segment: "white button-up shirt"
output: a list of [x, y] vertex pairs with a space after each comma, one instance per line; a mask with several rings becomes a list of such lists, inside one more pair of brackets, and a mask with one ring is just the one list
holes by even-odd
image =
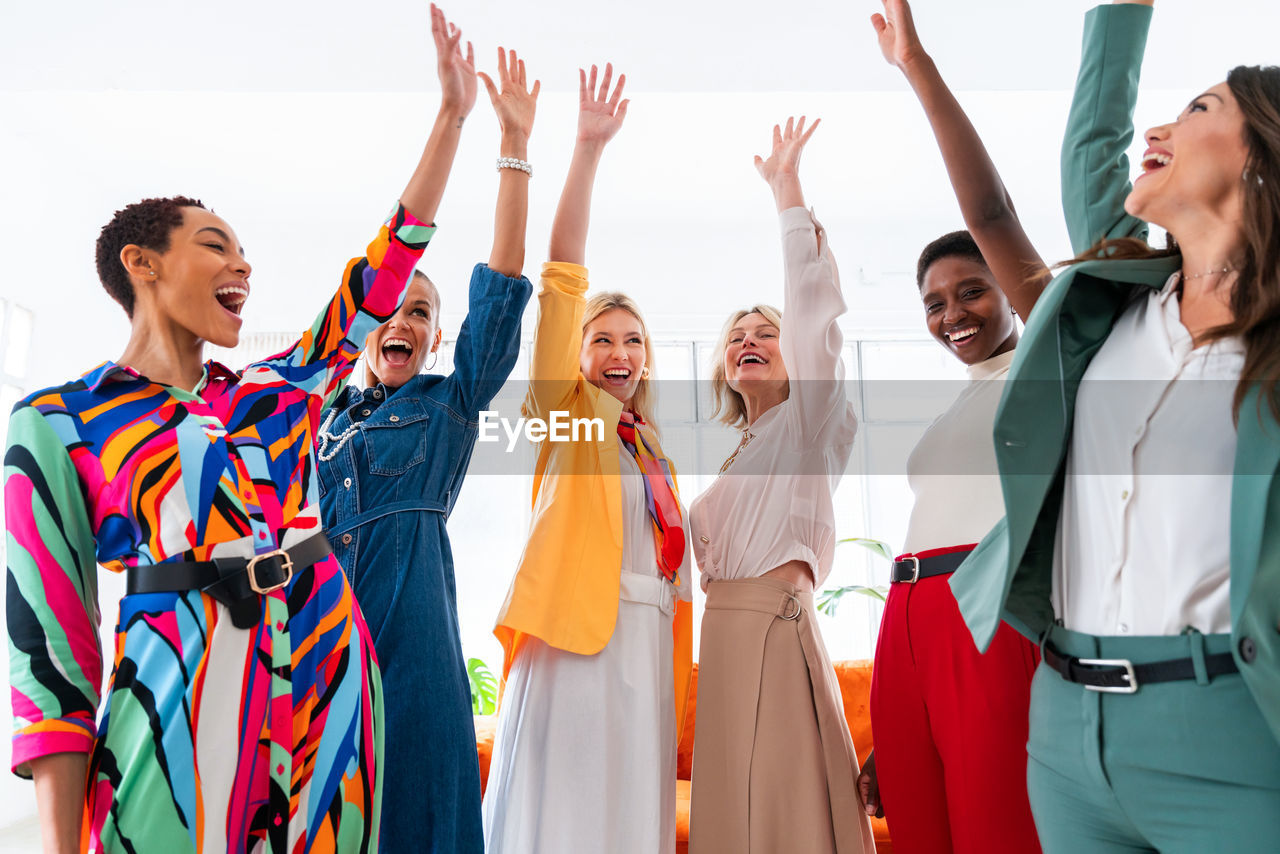
[[1244, 347], [1238, 338], [1221, 339], [1193, 350], [1191, 336], [1180, 320], [1177, 273], [1161, 289], [1130, 304], [1086, 370], [1078, 393], [1054, 558], [1053, 604], [1066, 628], [1097, 635], [1174, 635], [1191, 626], [1206, 634], [1230, 632], [1229, 537], [1231, 490], [1237, 435], [1232, 416], [1233, 395], [1243, 367]]
[[779, 345], [790, 378], [788, 399], [761, 414], [749, 429], [754, 438], [741, 449], [726, 472], [691, 503], [689, 515], [695, 556], [702, 573], [703, 590], [709, 581], [758, 577], [794, 559], [807, 563], [819, 588], [832, 570], [836, 537], [833, 495], [851, 455], [858, 423], [844, 389], [843, 338], [836, 319], [846, 311], [837, 271], [824, 230], [808, 210], [795, 206], [780, 213], [785, 265], [785, 301]]

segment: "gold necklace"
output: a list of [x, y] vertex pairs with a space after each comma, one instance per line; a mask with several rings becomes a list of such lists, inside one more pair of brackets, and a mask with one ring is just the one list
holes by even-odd
[[748, 428], [742, 430], [742, 437], [739, 444], [735, 450], [726, 460], [720, 469], [719, 474], [724, 474], [729, 468], [740, 454], [755, 437], [755, 434], [751, 433]]

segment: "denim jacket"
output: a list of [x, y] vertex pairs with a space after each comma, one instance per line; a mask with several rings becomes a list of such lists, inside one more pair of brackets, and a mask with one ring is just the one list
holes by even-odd
[[[454, 371], [449, 375], [421, 374], [400, 388], [344, 389], [326, 433], [337, 437], [353, 426], [357, 429], [329, 461], [322, 441], [318, 466], [322, 515], [335, 552], [356, 592], [376, 642], [398, 593], [402, 569], [417, 561], [441, 568], [444, 588], [456, 626], [455, 587], [451, 553], [445, 524], [457, 498], [478, 433], [478, 412], [487, 407], [509, 375], [518, 355], [522, 315], [533, 290], [527, 277], [509, 278], [479, 263], [474, 269], [469, 290], [469, 310], [458, 337], [454, 354]], [[375, 570], [387, 578], [384, 584], [362, 576]]]

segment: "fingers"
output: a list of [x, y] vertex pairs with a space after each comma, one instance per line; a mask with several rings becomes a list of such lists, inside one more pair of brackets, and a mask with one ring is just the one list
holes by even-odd
[[611, 109], [618, 109], [623, 90], [626, 80], [625, 74], [621, 74], [618, 79], [618, 82], [613, 94], [609, 101], [609, 106]]
[[579, 75], [580, 79], [579, 84], [579, 95], [580, 105], [586, 102], [587, 98], [586, 92], [587, 94], [586, 74], [585, 69], [579, 68]]
[[629, 104], [629, 98], [628, 100], [624, 100], [618, 105], [616, 113], [616, 118], [620, 123], [624, 120], [627, 112], [627, 108]]
[[526, 70], [524, 60], [519, 60], [517, 64], [518, 70], [518, 74], [517, 81], [522, 89], [527, 89], [526, 82]]
[[499, 95], [497, 88], [489, 75], [483, 72], [478, 72], [477, 75], [483, 82], [488, 92], [490, 98], [496, 105]]
[[789, 140], [793, 138], [794, 129], [793, 124], [793, 118], [789, 116], [783, 136], [784, 139]]
[[470, 68], [474, 69], [475, 61], [474, 50], [471, 42], [467, 41], [466, 63]]
[[883, 34], [887, 27], [888, 26], [884, 16], [879, 13], [876, 13], [871, 16], [871, 23], [878, 37]]
[[587, 90], [589, 94], [589, 97], [594, 98], [594, 93], [596, 92], [597, 72], [598, 71], [597, 66], [593, 64], [591, 67], [590, 73], [587, 85]]
[[779, 125], [775, 124], [773, 131], [773, 145], [775, 148], [781, 145], [782, 141], [782, 133]]
[[540, 80], [535, 80], [533, 87], [530, 93], [531, 97], [536, 101], [538, 94], [540, 90]]
[[510, 76], [507, 69], [507, 59], [506, 52], [503, 47], [498, 46], [498, 67], [499, 81], [505, 89], [510, 81]]
[[606, 69], [598, 92], [595, 97], [599, 101], [606, 101], [608, 97], [609, 89], [612, 79], [613, 71], [611, 63], [606, 63]]
[[[820, 118], [815, 120], [808, 130], [808, 131], [803, 134], [800, 139], [800, 144], [803, 145], [807, 143], [809, 139], [820, 124], [821, 120]], [[802, 125], [803, 123], [803, 117], [802, 119]]]
[[516, 52], [513, 48], [508, 54], [509, 65], [508, 70], [508, 78], [514, 82], [518, 82], [519, 78], [519, 60]]

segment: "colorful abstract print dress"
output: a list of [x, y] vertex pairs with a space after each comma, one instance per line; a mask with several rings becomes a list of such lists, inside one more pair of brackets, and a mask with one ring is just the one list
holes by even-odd
[[33, 394], [14, 409], [4, 464], [8, 564], [7, 611], [14, 718], [13, 771], [28, 777], [30, 760], [56, 752], [90, 752], [87, 807], [88, 846], [103, 852], [269, 852], [273, 854], [377, 850], [382, 714], [381, 683], [371, 641], [344, 574], [333, 556], [294, 576], [286, 588], [266, 594], [261, 618], [253, 629], [235, 628], [225, 605], [196, 590], [127, 595], [120, 603], [112, 675], [100, 724], [96, 724], [103, 664], [98, 637], [96, 563], [118, 572], [142, 565], [258, 554], [292, 546], [322, 529], [311, 445], [320, 414], [343, 385], [367, 333], [396, 310], [411, 272], [433, 231], [400, 208], [368, 249], [368, 256], [350, 261], [339, 291], [293, 349], [234, 373], [211, 361], [194, 393], [153, 382], [109, 361], [72, 383]]

